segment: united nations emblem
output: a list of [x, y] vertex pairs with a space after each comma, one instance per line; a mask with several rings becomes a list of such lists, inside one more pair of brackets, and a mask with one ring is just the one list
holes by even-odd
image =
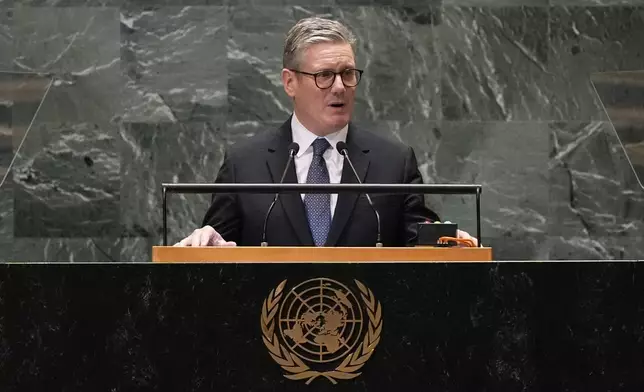
[[301, 283], [294, 287], [284, 295], [285, 280], [269, 293], [262, 306], [261, 325], [263, 340], [271, 356], [286, 372], [285, 377], [292, 380], [306, 380], [306, 385], [319, 377], [324, 377], [336, 385], [338, 379], [352, 379], [360, 375], [359, 371], [371, 356], [380, 340], [382, 328], [382, 309], [370, 289], [357, 280], [354, 281], [359, 293], [358, 297], [346, 286], [339, 282], [325, 278], [316, 278]]

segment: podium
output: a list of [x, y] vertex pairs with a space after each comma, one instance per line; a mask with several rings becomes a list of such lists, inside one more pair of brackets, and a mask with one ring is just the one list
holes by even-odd
[[[9, 263], [0, 272], [0, 324], [6, 332], [0, 342], [9, 376], [0, 378], [0, 390], [167, 391], [325, 391], [334, 392], [451, 390], [457, 391], [506, 390], [559, 390], [589, 391], [614, 389], [617, 384], [629, 390], [643, 390], [642, 365], [644, 361], [643, 317], [644, 263], [619, 261], [529, 262], [405, 262], [416, 257], [429, 261], [463, 259], [467, 252], [478, 252], [476, 260], [484, 260], [481, 249], [389, 248], [341, 249], [269, 248], [158, 248], [154, 252], [157, 263]], [[169, 259], [231, 260], [235, 256], [260, 262], [225, 262], [163, 263]], [[344, 262], [283, 262], [289, 258], [330, 260], [334, 251]], [[376, 262], [373, 257], [390, 258], [403, 262]], [[343, 337], [340, 346], [325, 338]], [[318, 348], [312, 354], [304, 349]]]
[[273, 263], [306, 262], [319, 263], [330, 262], [334, 263], [351, 262], [383, 262], [387, 263], [400, 262], [484, 262], [492, 260], [492, 249], [488, 247], [360, 247], [188, 247], [154, 246], [152, 252], [152, 262], [185, 262], [248, 263]]

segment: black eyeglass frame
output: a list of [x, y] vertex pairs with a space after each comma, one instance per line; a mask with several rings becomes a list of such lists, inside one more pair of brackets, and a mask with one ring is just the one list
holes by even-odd
[[[338, 72], [330, 70], [323, 70], [315, 73], [311, 73], [298, 70], [294, 69], [289, 69], [290, 71], [304, 75], [313, 76], [316, 86], [321, 89], [327, 89], [332, 87], [338, 75], [340, 75], [340, 78], [344, 86], [348, 88], [356, 87], [361, 81], [364, 70], [353, 68], [348, 68]], [[358, 71], [358, 77], [357, 81], [355, 85], [347, 85], [347, 84], [342, 77], [342, 74], [347, 71]], [[320, 87], [318, 80], [318, 75], [328, 72], [330, 72], [334, 74], [332, 81], [329, 86], [325, 87]]]

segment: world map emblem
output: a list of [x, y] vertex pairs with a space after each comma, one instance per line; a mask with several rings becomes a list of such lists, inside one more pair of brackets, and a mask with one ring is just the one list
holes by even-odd
[[336, 385], [338, 379], [351, 379], [361, 375], [359, 371], [371, 356], [380, 340], [382, 329], [382, 306], [375, 298], [371, 290], [358, 280], [354, 280], [355, 287], [350, 287], [332, 279], [324, 278], [315, 278], [300, 283], [285, 292], [287, 281], [283, 281], [269, 293], [262, 306], [261, 324], [263, 340], [272, 358], [285, 372], [285, 377], [292, 380], [306, 380], [306, 385], [321, 376]]

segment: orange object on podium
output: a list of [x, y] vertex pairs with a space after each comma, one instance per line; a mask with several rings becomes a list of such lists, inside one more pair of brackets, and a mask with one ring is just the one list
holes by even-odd
[[426, 262], [487, 262], [492, 261], [492, 249], [488, 247], [341, 247], [191, 247], [154, 246], [152, 253], [152, 261], [156, 262], [243, 263], [257, 263], [320, 262]]

